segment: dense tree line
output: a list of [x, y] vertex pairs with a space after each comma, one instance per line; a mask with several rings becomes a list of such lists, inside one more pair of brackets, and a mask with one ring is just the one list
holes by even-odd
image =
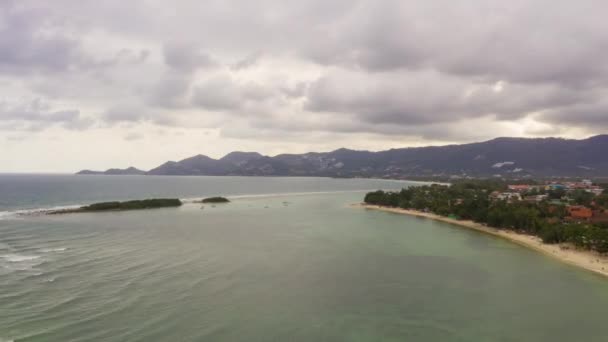
[[92, 212], [115, 211], [137, 210], [146, 209], [152, 209], [168, 207], [178, 207], [182, 205], [182, 201], [178, 199], [162, 198], [155, 199], [135, 200], [120, 202], [117, 201], [96, 203], [78, 208], [72, 209], [62, 209], [48, 212], [48, 214], [65, 214], [69, 213]]
[[[364, 201], [368, 204], [419, 210], [431, 212], [443, 216], [454, 216], [461, 219], [472, 220], [499, 229], [508, 229], [541, 237], [545, 243], [571, 243], [578, 247], [595, 250], [603, 253], [608, 252], [608, 231], [605, 227], [587, 224], [563, 223], [563, 219], [567, 214], [564, 206], [550, 204], [549, 202], [531, 203], [524, 201], [517, 201], [509, 202], [502, 200], [490, 200], [490, 194], [494, 191], [505, 191], [507, 187], [505, 183], [489, 181], [469, 181], [455, 183], [450, 186], [434, 184], [426, 186], [412, 187], [394, 192], [377, 191], [366, 194]], [[604, 195], [594, 198], [587, 193], [576, 192], [571, 195], [574, 203], [586, 205], [592, 201], [601, 201], [608, 200]], [[563, 194], [559, 191], [549, 192], [550, 198], [554, 198]]]
[[201, 199], [201, 203], [228, 203], [230, 202], [227, 198], [223, 197], [210, 197], [202, 200]]

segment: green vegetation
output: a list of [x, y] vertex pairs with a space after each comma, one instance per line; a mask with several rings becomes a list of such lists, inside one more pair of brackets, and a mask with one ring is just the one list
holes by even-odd
[[[447, 186], [434, 184], [428, 186], [412, 187], [396, 192], [377, 191], [366, 194], [364, 201], [368, 204], [417, 210], [431, 212], [439, 215], [457, 217], [467, 220], [472, 220], [499, 229], [507, 229], [538, 236], [546, 243], [570, 243], [580, 248], [593, 250], [603, 253], [608, 253], [608, 227], [604, 224], [596, 224], [569, 222], [564, 220], [567, 214], [565, 206], [551, 203], [547, 201], [536, 202], [520, 201], [492, 200], [490, 194], [494, 191], [506, 191], [507, 185], [501, 182], [481, 181], [466, 181]], [[576, 191], [569, 195], [569, 201], [573, 204], [587, 205], [593, 201], [597, 203], [608, 203], [608, 198], [606, 193], [594, 198], [589, 194]], [[554, 198], [561, 199], [563, 194], [559, 191], [554, 192], [548, 191], [549, 199]]]
[[92, 204], [81, 208], [81, 211], [98, 211], [121, 210], [130, 210], [147, 209], [167, 207], [174, 207], [181, 206], [182, 202], [178, 199], [147, 199], [143, 200], [135, 200], [123, 202], [105, 202]]
[[177, 207], [182, 205], [182, 202], [178, 199], [146, 199], [144, 200], [136, 200], [121, 202], [116, 201], [96, 203], [90, 205], [75, 209], [61, 210], [50, 212], [50, 214], [77, 213], [82, 212], [116, 211], [135, 210], [169, 207]]
[[222, 197], [217, 196], [219, 197], [214, 197], [206, 198], [201, 201], [201, 203], [227, 203], [231, 202], [226, 198]]
[[[605, 192], [599, 196], [597, 196], [594, 200], [597, 205], [602, 207], [604, 208], [608, 208], [608, 193]], [[607, 187], [603, 189], [608, 189], [608, 187]]]

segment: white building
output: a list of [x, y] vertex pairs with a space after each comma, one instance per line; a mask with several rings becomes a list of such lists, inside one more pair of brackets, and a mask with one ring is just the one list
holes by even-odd
[[504, 200], [508, 202], [517, 201], [521, 201], [522, 197], [520, 193], [516, 192], [494, 192], [491, 194], [491, 198], [495, 200]]

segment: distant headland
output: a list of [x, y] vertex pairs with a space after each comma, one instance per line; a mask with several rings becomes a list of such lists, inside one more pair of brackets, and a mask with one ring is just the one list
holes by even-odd
[[120, 169], [114, 168], [103, 171], [82, 170], [76, 173], [79, 175], [144, 175], [148, 172], [135, 168], [136, 167], [129, 167], [125, 169]]
[[133, 167], [100, 171], [83, 170], [77, 173], [81, 175], [194, 175], [217, 176], [297, 176], [386, 178], [399, 179], [422, 177], [441, 177], [447, 179], [486, 177], [521, 178], [548, 177], [607, 177], [608, 170], [608, 135], [600, 135], [580, 140], [556, 138], [499, 138], [483, 142], [458, 145], [403, 148], [376, 152], [351, 150], [342, 148], [331, 152], [296, 154], [282, 154], [272, 157], [255, 152], [233, 152], [219, 159], [214, 159], [202, 154], [178, 161], [169, 161], [147, 172]]

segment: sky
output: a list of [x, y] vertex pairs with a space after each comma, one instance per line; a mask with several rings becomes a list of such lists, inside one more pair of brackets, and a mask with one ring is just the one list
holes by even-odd
[[608, 2], [601, 0], [472, 0], [468, 1], [352, 0], [170, 0], [0, 0], [0, 172], [74, 172], [78, 170], [133, 166], [148, 170], [168, 160], [179, 160], [199, 153], [218, 158], [231, 151], [256, 151], [270, 155], [334, 150], [341, 147], [370, 150], [483, 141], [502, 136], [583, 138], [608, 132]]

